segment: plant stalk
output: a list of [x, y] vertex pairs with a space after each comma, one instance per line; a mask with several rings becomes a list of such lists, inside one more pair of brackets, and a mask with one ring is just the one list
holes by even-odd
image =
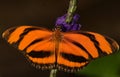
[[[73, 17], [77, 7], [77, 1], [79, 0], [70, 0], [69, 5], [68, 12], [67, 10], [66, 22], [69, 23], [72, 21]], [[57, 69], [52, 69], [50, 73], [50, 77], [56, 77]]]
[[70, 0], [69, 5], [68, 12], [67, 10], [66, 22], [69, 23], [72, 21], [73, 17], [77, 7], [77, 1], [79, 0]]
[[50, 73], [50, 77], [56, 77], [57, 69], [52, 69]]

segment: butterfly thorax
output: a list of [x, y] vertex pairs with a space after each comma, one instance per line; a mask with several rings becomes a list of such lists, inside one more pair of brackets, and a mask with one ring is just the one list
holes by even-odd
[[60, 27], [56, 27], [53, 34], [53, 38], [56, 42], [60, 42], [62, 38], [61, 28]]

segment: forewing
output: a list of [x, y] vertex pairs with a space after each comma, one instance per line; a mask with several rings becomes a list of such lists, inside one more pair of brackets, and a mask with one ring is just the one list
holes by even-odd
[[55, 59], [54, 52], [54, 44], [51, 37], [52, 37], [52, 32], [47, 30], [43, 28], [32, 26], [21, 26], [17, 27], [13, 27], [7, 30], [3, 33], [3, 38], [5, 38], [9, 44], [17, 46], [17, 47], [22, 53], [23, 51], [25, 55], [29, 61], [31, 61], [34, 66], [38, 68], [45, 69], [49, 69], [54, 68]]
[[77, 31], [73, 32], [69, 32], [63, 33], [63, 39], [60, 44], [59, 49], [59, 53], [57, 61], [58, 63], [58, 68], [61, 69], [66, 70], [64, 71], [69, 71], [74, 72], [72, 71], [77, 71], [89, 63], [90, 60], [91, 62], [91, 59], [94, 59], [104, 55], [108, 55], [114, 53], [112, 52], [118, 51], [119, 47], [116, 41], [110, 38], [97, 33], [91, 32], [84, 32], [80, 31]]

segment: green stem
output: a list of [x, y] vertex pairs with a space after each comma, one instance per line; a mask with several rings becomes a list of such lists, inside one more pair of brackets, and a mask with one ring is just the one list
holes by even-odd
[[50, 73], [50, 77], [56, 77], [57, 69], [52, 69]]
[[[67, 12], [66, 21], [68, 23], [70, 23], [73, 18], [74, 12], [76, 11], [77, 5], [77, 1], [79, 0], [70, 0], [69, 7]], [[57, 69], [52, 69], [50, 73], [50, 77], [56, 77]]]
[[66, 22], [69, 23], [71, 22], [75, 11], [76, 11], [77, 5], [77, 1], [79, 0], [70, 0], [69, 7], [67, 13]]

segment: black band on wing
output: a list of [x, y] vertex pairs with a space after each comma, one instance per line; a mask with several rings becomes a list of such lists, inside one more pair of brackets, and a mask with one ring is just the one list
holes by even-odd
[[88, 54], [90, 59], [92, 59], [92, 57], [89, 52], [84, 48], [86, 47], [83, 47], [80, 43], [73, 41], [72, 40], [72, 44], [76, 45], [77, 46], [87, 53]]
[[16, 27], [13, 27], [8, 29], [5, 31], [5, 35], [3, 32], [4, 36], [2, 37], [6, 39], [7, 40], [8, 40], [12, 32], [14, 32], [16, 29]]
[[95, 36], [89, 33], [83, 32], [79, 34], [81, 34], [87, 36], [94, 44], [99, 54], [99, 56], [106, 55], [108, 54], [103, 52], [102, 51], [99, 46], [99, 42], [96, 40]]
[[88, 61], [88, 60], [81, 56], [77, 56], [72, 54], [62, 53], [64, 52], [61, 53], [62, 57], [63, 57], [68, 60], [72, 62], [79, 62], [80, 63]]
[[89, 59], [92, 59], [93, 58], [89, 52], [88, 52], [86, 48], [79, 43], [73, 40], [66, 38], [67, 40], [68, 41], [73, 44], [80, 48], [84, 51], [89, 55]]
[[[36, 27], [30, 27], [32, 28], [27, 28], [22, 32], [24, 33], [21, 33], [19, 37], [20, 37], [18, 41], [16, 43], [17, 47], [21, 41], [24, 37], [26, 35], [31, 31], [38, 30], [42, 30], [40, 28]], [[24, 51], [30, 46], [34, 44], [43, 40], [43, 38], [38, 38], [40, 39], [33, 40], [24, 50]]]
[[25, 52], [27, 48], [34, 44], [39, 42], [43, 40], [42, 37], [41, 39], [37, 39], [30, 43], [24, 50]]
[[29, 53], [27, 53], [28, 55], [34, 58], [43, 58], [48, 57], [52, 54], [51, 53], [50, 51], [32, 51]]
[[110, 44], [110, 46], [113, 52], [115, 52], [119, 50], [118, 44], [112, 39], [106, 36], [105, 38]]
[[[15, 46], [18, 46], [20, 42], [24, 37], [26, 34], [33, 30], [41, 30], [39, 28], [35, 27], [30, 27], [32, 28], [27, 28], [18, 36], [20, 37], [19, 40], [18, 39], [16, 43], [14, 43], [13, 42], [13, 46], [15, 44]], [[20, 27], [14, 27], [8, 31], [12, 33], [13, 32], [18, 28]], [[9, 38], [8, 36], [7, 40]]]
[[22, 39], [23, 39], [25, 35], [29, 33], [31, 31], [36, 30], [40, 30], [40, 29], [36, 27], [34, 28], [27, 28], [23, 31], [22, 35], [21, 33], [19, 37], [21, 38], [18, 40], [18, 45]]

